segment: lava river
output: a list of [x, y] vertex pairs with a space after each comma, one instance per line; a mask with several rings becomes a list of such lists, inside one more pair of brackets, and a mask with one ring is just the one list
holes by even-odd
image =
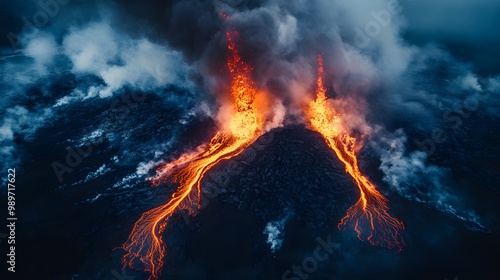
[[184, 209], [194, 214], [193, 210], [200, 205], [200, 183], [207, 171], [221, 161], [236, 156], [257, 139], [262, 133], [262, 118], [257, 109], [255, 102], [257, 91], [251, 77], [252, 68], [242, 60], [237, 50], [235, 39], [238, 35], [236, 31], [227, 31], [226, 35], [229, 54], [227, 65], [231, 78], [230, 91], [233, 110], [226, 130], [219, 130], [209, 143], [200, 147], [195, 151], [183, 155], [176, 160], [161, 167], [157, 170], [157, 175], [150, 180], [155, 186], [169, 179], [178, 184], [178, 188], [168, 203], [145, 212], [135, 224], [127, 240], [122, 246], [126, 253], [122, 259], [123, 265], [147, 271], [151, 274], [150, 279], [157, 279], [161, 271], [166, 248], [162, 236], [170, 218], [175, 211]]
[[360, 240], [368, 240], [370, 244], [390, 248], [395, 248], [400, 251], [404, 243], [401, 233], [404, 228], [404, 224], [397, 219], [391, 216], [388, 212], [389, 208], [387, 199], [377, 190], [374, 184], [370, 182], [368, 178], [363, 175], [359, 168], [356, 152], [356, 138], [350, 136], [342, 126], [341, 117], [335, 110], [326, 95], [326, 89], [323, 83], [323, 77], [324, 73], [322, 56], [318, 56], [318, 74], [317, 81], [316, 98], [311, 102], [306, 110], [306, 115], [310, 122], [312, 129], [320, 133], [324, 138], [328, 145], [345, 165], [347, 173], [351, 175], [359, 189], [360, 197], [356, 203], [348, 209], [346, 216], [342, 218], [339, 224], [339, 229], [346, 227], [352, 227]]

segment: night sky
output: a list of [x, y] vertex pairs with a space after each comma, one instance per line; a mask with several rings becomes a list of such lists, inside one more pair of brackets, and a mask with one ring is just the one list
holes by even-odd
[[[0, 233], [3, 279], [148, 279], [150, 273], [120, 265], [125, 251], [121, 248], [142, 213], [168, 202], [178, 186], [168, 181], [154, 188], [149, 181], [158, 168], [205, 145], [220, 130], [227, 127], [230, 75], [227, 69], [227, 31], [237, 31], [236, 45], [241, 59], [251, 67], [251, 80], [265, 98], [257, 100], [264, 119], [261, 136], [239, 155], [216, 165], [201, 180], [201, 208], [191, 217], [184, 210], [175, 212], [162, 236], [167, 247], [160, 279], [442, 279], [500, 279], [496, 250], [500, 249], [500, 163], [500, 35], [500, 0], [424, 0], [303, 0], [145, 1], [22, 0], [1, 3], [0, 9], [0, 143], [3, 225]], [[388, 200], [390, 214], [405, 223], [403, 251], [399, 252], [359, 240], [352, 229], [339, 230], [337, 224], [361, 193], [323, 137], [311, 128], [303, 108], [314, 98], [319, 55], [323, 58], [326, 95], [340, 117], [343, 128], [358, 139], [357, 153], [360, 169]], [[9, 169], [15, 169], [15, 271], [8, 271], [9, 235], [8, 189]], [[327, 253], [324, 261], [315, 256], [316, 247]]]

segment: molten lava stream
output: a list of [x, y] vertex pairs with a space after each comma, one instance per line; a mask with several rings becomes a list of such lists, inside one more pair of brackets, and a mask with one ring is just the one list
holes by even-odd
[[193, 215], [192, 209], [199, 205], [200, 193], [200, 183], [207, 171], [222, 160], [232, 158], [240, 153], [261, 135], [261, 117], [254, 102], [257, 91], [251, 77], [252, 68], [242, 61], [237, 51], [234, 39], [236, 32], [227, 32], [228, 48], [230, 54], [227, 63], [231, 78], [231, 99], [233, 107], [233, 112], [229, 121], [229, 128], [218, 132], [209, 143], [199, 148], [197, 152], [187, 153], [176, 160], [161, 167], [157, 171], [157, 175], [152, 179], [153, 185], [158, 185], [162, 182], [170, 179], [179, 186], [168, 203], [145, 212], [135, 224], [129, 238], [121, 247], [127, 252], [122, 259], [123, 265], [144, 270], [151, 274], [150, 279], [157, 279], [163, 267], [166, 247], [162, 235], [167, 225], [169, 219], [175, 211], [183, 209], [187, 210]]
[[404, 243], [403, 239], [400, 233], [404, 228], [404, 224], [400, 221], [392, 216], [388, 213], [389, 207], [387, 203], [388, 201], [360, 171], [355, 151], [356, 142], [356, 138], [350, 136], [342, 126], [340, 120], [340, 116], [328, 102], [326, 95], [326, 90], [323, 84], [323, 72], [322, 57], [319, 55], [318, 60], [319, 65], [318, 72], [316, 98], [309, 105], [306, 114], [313, 129], [319, 132], [325, 139], [328, 145], [345, 165], [347, 173], [351, 175], [359, 189], [360, 193], [360, 197], [356, 204], [350, 207], [347, 212], [346, 216], [342, 218], [339, 224], [339, 228], [350, 226], [356, 231], [357, 235], [360, 240], [368, 240], [370, 244], [374, 245], [383, 246], [391, 249], [396, 247], [400, 252]]

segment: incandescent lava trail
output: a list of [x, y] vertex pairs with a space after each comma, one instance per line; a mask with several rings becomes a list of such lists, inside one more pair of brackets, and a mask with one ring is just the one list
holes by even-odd
[[251, 77], [252, 68], [241, 60], [235, 41], [237, 34], [236, 30], [226, 32], [229, 55], [227, 63], [231, 79], [230, 90], [232, 106], [232, 111], [227, 129], [218, 131], [208, 144], [200, 146], [197, 151], [184, 154], [176, 160], [161, 167], [157, 171], [157, 175], [151, 179], [152, 183], [157, 186], [169, 179], [178, 184], [178, 188], [168, 203], [145, 212], [135, 224], [129, 238], [122, 246], [126, 253], [122, 259], [122, 265], [144, 270], [151, 274], [150, 279], [157, 279], [163, 267], [166, 247], [162, 236], [170, 217], [178, 210], [188, 210], [192, 215], [195, 207], [199, 207], [200, 193], [200, 183], [207, 171], [221, 161], [236, 156], [257, 139], [262, 133], [262, 119], [254, 102], [257, 91]]
[[316, 99], [312, 101], [306, 111], [307, 116], [313, 129], [320, 133], [324, 138], [328, 145], [345, 165], [347, 173], [351, 175], [359, 189], [360, 193], [360, 197], [356, 204], [350, 207], [347, 212], [346, 216], [342, 218], [339, 224], [339, 229], [343, 227], [352, 227], [356, 231], [357, 235], [360, 240], [368, 240], [370, 244], [401, 250], [404, 243], [403, 239], [400, 233], [404, 228], [404, 224], [400, 221], [392, 216], [388, 213], [389, 207], [387, 203], [388, 201], [364, 175], [360, 171], [355, 151], [356, 145], [356, 138], [350, 136], [342, 126], [340, 116], [328, 101], [326, 94], [326, 89], [323, 84], [323, 72], [322, 57], [318, 56], [318, 75], [317, 82]]

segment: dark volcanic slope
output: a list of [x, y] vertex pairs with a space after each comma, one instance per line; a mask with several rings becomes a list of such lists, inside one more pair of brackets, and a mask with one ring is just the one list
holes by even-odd
[[[317, 238], [331, 239], [340, 246], [311, 274], [308, 280], [339, 279], [379, 279], [452, 279], [456, 275], [465, 275], [464, 279], [497, 279], [480, 276], [490, 276], [495, 268], [494, 259], [482, 254], [483, 248], [497, 248], [498, 234], [487, 235], [477, 232], [470, 232], [462, 223], [419, 204], [403, 201], [397, 197], [390, 197], [391, 214], [405, 222], [407, 247], [399, 254], [359, 241], [352, 230], [337, 231], [338, 221], [358, 198], [358, 190], [342, 164], [328, 147], [320, 135], [301, 126], [289, 126], [266, 133], [240, 155], [230, 160], [223, 161], [208, 172], [203, 181], [202, 208], [194, 218], [180, 212], [173, 216], [164, 235], [168, 247], [162, 279], [183, 280], [283, 279], [281, 275], [311, 256], [318, 245]], [[20, 279], [119, 279], [140, 280], [149, 278], [147, 273], [121, 268], [120, 259], [124, 252], [117, 248], [126, 240], [134, 223], [144, 212], [167, 202], [175, 188], [172, 184], [153, 188], [142, 177], [114, 188], [114, 184], [135, 173], [135, 164], [128, 169], [120, 168], [90, 182], [65, 188], [43, 189], [35, 193], [30, 186], [38, 186], [36, 177], [22, 176], [26, 181], [19, 181], [20, 208], [30, 213], [20, 213], [17, 241], [19, 248]], [[274, 253], [270, 249], [264, 229], [268, 223], [285, 220], [282, 248]], [[95, 170], [116, 153], [100, 147], [85, 162], [87, 170]], [[374, 175], [376, 163], [366, 170], [383, 191], [384, 186]], [[360, 161], [365, 164], [373, 162], [366, 151]], [[33, 270], [20, 269], [23, 264], [33, 265]], [[434, 228], [442, 228], [443, 234], [432, 234]], [[472, 266], [462, 266], [464, 259]], [[99, 194], [102, 198], [88, 202]]]
[[280, 219], [287, 208], [293, 210], [298, 221], [306, 223], [309, 228], [314, 229], [323, 227], [326, 222], [336, 222], [344, 215], [348, 207], [356, 201], [358, 191], [351, 178], [345, 171], [345, 167], [328, 147], [321, 136], [317, 133], [298, 126], [291, 126], [273, 130], [260, 138], [242, 154], [232, 160], [221, 163], [208, 174], [208, 178], [204, 182], [204, 188], [208, 200], [215, 195], [217, 200], [225, 204], [235, 205], [240, 210], [250, 209], [259, 219], [266, 221]]
[[[354, 204], [358, 196], [357, 188], [341, 163], [327, 146], [322, 137], [317, 133], [298, 126], [292, 126], [274, 130], [261, 137], [244, 152], [235, 158], [220, 163], [209, 172], [203, 182], [203, 207], [196, 217], [181, 215], [171, 225], [166, 236], [169, 247], [169, 254], [164, 279], [281, 279], [283, 273], [295, 263], [300, 263], [318, 245], [315, 240], [318, 236], [325, 237], [336, 232], [336, 226], [340, 218], [345, 215], [347, 208]], [[267, 222], [281, 220], [288, 217], [282, 249], [272, 255], [263, 231]], [[324, 262], [323, 273], [333, 269], [332, 263]], [[317, 273], [309, 279], [320, 279], [322, 273]], [[178, 260], [187, 257], [182, 261]]]
[[[281, 275], [295, 263], [300, 263], [318, 244], [315, 239], [319, 236], [324, 238], [337, 231], [336, 227], [339, 220], [358, 197], [358, 190], [342, 164], [328, 147], [320, 135], [301, 126], [289, 126], [266, 133], [241, 154], [233, 159], [222, 162], [209, 171], [202, 183], [203, 187], [202, 208], [196, 217], [190, 217], [184, 213], [174, 215], [164, 236], [168, 246], [163, 279], [281, 279]], [[145, 211], [167, 202], [175, 188], [171, 184], [154, 188], [143, 180], [132, 187], [110, 188], [127, 173], [100, 177], [94, 184], [95, 188], [91, 189], [86, 185], [69, 187], [62, 190], [46, 190], [50, 208], [32, 213], [42, 218], [45, 230], [38, 230], [42, 224], [23, 220], [20, 230], [20, 263], [38, 263], [36, 270], [23, 270], [23, 276], [47, 279], [116, 279], [121, 272], [120, 258], [124, 252], [120, 249], [113, 250], [125, 241], [134, 223]], [[286, 219], [282, 248], [273, 255], [263, 230], [268, 222]], [[331, 276], [332, 263], [326, 264], [311, 278], [320, 277], [324, 273]], [[147, 279], [148, 274], [127, 269], [125, 273], [135, 276], [135, 280]], [[50, 264], [59, 257], [65, 268], [60, 270]], [[102, 194], [102, 198], [94, 202], [83, 202], [97, 194]], [[60, 248], [47, 252], [47, 258], [39, 258], [46, 248]], [[91, 170], [97, 169], [103, 161], [96, 161]], [[103, 158], [110, 158], [114, 154], [104, 154]], [[92, 191], [91, 195], [80, 194]], [[33, 199], [42, 197], [33, 195]]]

